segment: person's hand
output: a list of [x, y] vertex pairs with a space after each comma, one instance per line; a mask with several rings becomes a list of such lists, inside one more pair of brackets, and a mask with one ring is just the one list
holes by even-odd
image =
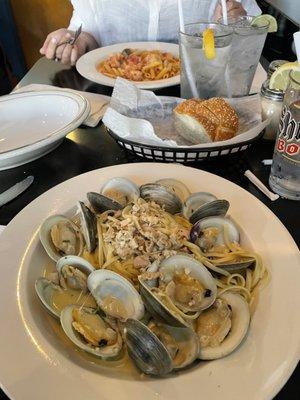
[[75, 65], [78, 58], [88, 51], [94, 49], [98, 47], [96, 40], [91, 35], [86, 32], [82, 32], [74, 45], [66, 44], [59, 46], [59, 44], [69, 40], [74, 36], [75, 32], [62, 28], [50, 33], [47, 37], [40, 51], [41, 54], [46, 56], [46, 58], [51, 59], [56, 59], [60, 60], [64, 64], [68, 64]]
[[[227, 12], [228, 18], [238, 18], [236, 17], [247, 15], [247, 14], [241, 3], [238, 2], [233, 0], [226, 0]], [[218, 21], [219, 19], [223, 17], [222, 8], [221, 2], [219, 1], [216, 7], [215, 12], [213, 18], [214, 21]]]

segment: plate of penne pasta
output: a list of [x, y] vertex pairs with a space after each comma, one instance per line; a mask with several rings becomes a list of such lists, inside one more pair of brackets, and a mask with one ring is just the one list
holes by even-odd
[[139, 87], [143, 89], [157, 89], [176, 85], [180, 83], [180, 71], [179, 48], [178, 44], [158, 42], [134, 42], [130, 43], [121, 43], [96, 49], [83, 55], [77, 62], [76, 67], [79, 73], [84, 77], [94, 82], [107, 86], [113, 87], [118, 76], [129, 80], [133, 82]]

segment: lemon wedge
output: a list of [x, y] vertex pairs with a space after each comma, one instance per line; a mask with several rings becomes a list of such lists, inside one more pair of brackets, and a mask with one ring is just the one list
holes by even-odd
[[214, 32], [213, 29], [209, 28], [203, 31], [203, 50], [205, 55], [207, 59], [213, 59], [216, 57], [215, 46]]
[[287, 88], [289, 81], [289, 74], [292, 69], [294, 71], [299, 70], [300, 67], [298, 62], [287, 62], [274, 71], [274, 72], [271, 76], [269, 85], [270, 89], [273, 89], [285, 91]]
[[271, 15], [267, 14], [263, 14], [254, 18], [251, 22], [251, 26], [263, 27], [264, 26], [268, 24], [269, 24], [268, 33], [277, 32], [278, 28], [277, 22], [275, 18]]

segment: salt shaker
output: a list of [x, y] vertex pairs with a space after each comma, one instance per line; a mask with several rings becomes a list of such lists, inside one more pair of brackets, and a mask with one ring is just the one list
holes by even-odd
[[280, 119], [283, 102], [284, 92], [274, 89], [269, 89], [269, 80], [266, 80], [263, 84], [261, 90], [261, 97], [262, 115], [263, 119], [271, 118], [270, 124], [265, 128], [264, 138], [270, 140], [275, 140], [276, 138], [278, 128]]

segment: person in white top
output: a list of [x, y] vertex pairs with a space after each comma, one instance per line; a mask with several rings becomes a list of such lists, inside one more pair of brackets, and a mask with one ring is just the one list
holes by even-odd
[[[177, 42], [179, 29], [178, 6], [177, 0], [71, 0], [74, 9], [69, 27], [56, 30], [48, 35], [39, 53], [50, 59], [59, 59], [62, 63], [75, 65], [77, 59], [86, 52], [101, 46], [105, 46], [116, 43], [138, 41], [158, 41]], [[200, 20], [218, 20], [222, 15], [222, 10], [219, 0], [183, 0], [184, 18], [186, 23], [196, 22]], [[255, 0], [226, 0], [228, 16], [233, 17], [244, 15], [257, 15], [261, 12]], [[64, 45], [57, 47], [58, 44], [71, 38], [75, 30], [82, 24], [83, 30], [75, 45]]]

